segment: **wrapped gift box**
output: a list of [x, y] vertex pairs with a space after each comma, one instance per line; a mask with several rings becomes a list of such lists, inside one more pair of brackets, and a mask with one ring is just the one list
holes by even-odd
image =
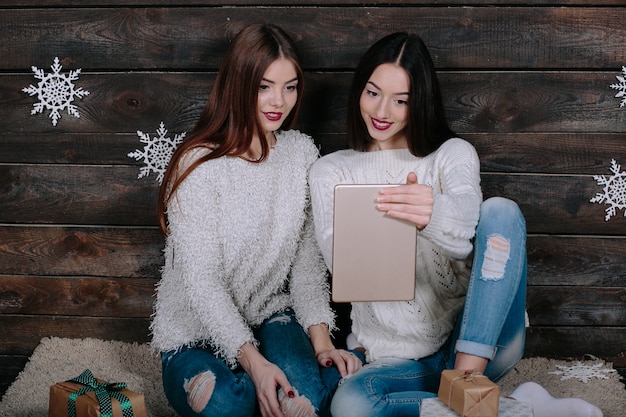
[[[127, 389], [125, 383], [107, 383], [93, 377], [90, 371], [86, 370], [78, 377], [68, 381], [56, 383], [50, 387], [49, 410], [47, 417], [147, 417], [144, 395]], [[70, 412], [73, 407], [75, 412]]]
[[500, 388], [481, 373], [457, 370], [444, 370], [442, 374], [438, 394], [439, 399], [462, 417], [498, 417]]
[[[509, 398], [499, 398], [499, 404], [498, 417], [534, 417], [532, 405]], [[422, 401], [420, 412], [420, 417], [459, 417], [459, 414], [451, 409], [445, 404], [437, 398], [427, 398]]]

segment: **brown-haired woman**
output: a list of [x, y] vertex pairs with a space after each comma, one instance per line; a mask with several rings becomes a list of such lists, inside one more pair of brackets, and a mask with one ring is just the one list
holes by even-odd
[[313, 235], [307, 177], [310, 166], [318, 157], [318, 151], [310, 137], [290, 128], [297, 116], [303, 89], [303, 76], [297, 52], [291, 39], [278, 27], [271, 25], [253, 25], [244, 29], [233, 39], [224, 58], [208, 102], [195, 128], [174, 154], [165, 174], [159, 197], [160, 224], [166, 236], [165, 263], [158, 289], [152, 326], [152, 347], [161, 352], [164, 390], [170, 403], [181, 416], [249, 416], [259, 412], [263, 417], [328, 415], [330, 398], [340, 378], [361, 368], [361, 361], [352, 353], [335, 348], [328, 333], [334, 328], [334, 315], [329, 306], [326, 268]]

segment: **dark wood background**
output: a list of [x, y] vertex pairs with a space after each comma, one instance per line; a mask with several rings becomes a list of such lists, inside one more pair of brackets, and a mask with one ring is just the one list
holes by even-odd
[[[204, 105], [226, 44], [226, 37], [248, 23], [259, 21], [277, 23], [295, 37], [304, 59], [307, 86], [299, 128], [314, 136], [324, 154], [345, 146], [344, 116], [348, 86], [358, 58], [373, 41], [397, 29], [420, 33], [430, 49], [440, 74], [446, 107], [453, 129], [476, 146], [481, 157], [484, 196], [503, 195], [518, 202], [527, 218], [529, 267], [527, 305], [530, 321], [525, 355], [581, 359], [588, 353], [612, 362], [624, 375], [626, 368], [626, 221], [623, 210], [605, 222], [605, 206], [589, 202], [601, 189], [593, 175], [611, 176], [611, 159], [626, 167], [626, 112], [611, 87], [626, 61], [626, 6], [623, 0], [540, 0], [530, 1], [500, 0], [464, 2], [459, 0], [405, 1], [344, 0], [339, 7], [331, 0], [303, 0], [255, 2], [185, 0], [172, 7], [170, 0], [101, 1], [97, 0], [3, 0], [0, 6], [0, 378], [0, 395], [12, 383], [43, 336], [85, 337], [146, 342], [155, 286], [159, 277], [163, 240], [156, 225], [155, 206], [158, 185], [154, 174], [137, 179], [142, 163], [126, 155], [142, 147], [137, 130], [154, 135], [163, 121], [170, 137], [190, 130]], [[30, 115], [36, 99], [21, 90], [36, 82], [31, 66], [50, 72], [54, 58], [58, 56], [64, 72], [83, 70], [73, 84], [91, 93], [76, 102], [80, 119], [63, 112], [56, 128], [45, 113]]]

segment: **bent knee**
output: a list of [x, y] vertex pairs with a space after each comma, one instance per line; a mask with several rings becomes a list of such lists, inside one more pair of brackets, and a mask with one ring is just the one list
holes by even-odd
[[507, 198], [495, 196], [487, 199], [481, 204], [481, 216], [484, 215], [503, 213], [509, 213], [515, 216], [522, 216], [522, 213], [517, 203], [514, 201]]
[[353, 390], [353, 387], [340, 385], [334, 395], [331, 404], [331, 416], [354, 417], [369, 417], [373, 412], [373, 405], [370, 403], [365, 390]]
[[190, 407], [194, 412], [199, 413], [205, 409], [215, 389], [215, 375], [209, 371], [205, 371], [188, 380], [185, 380], [184, 389], [187, 395], [187, 401]]

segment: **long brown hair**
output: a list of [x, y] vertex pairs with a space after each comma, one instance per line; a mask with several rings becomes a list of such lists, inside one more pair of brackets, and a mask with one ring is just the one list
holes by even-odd
[[[293, 63], [298, 77], [297, 90], [297, 101], [292, 111], [286, 118], [281, 128], [291, 128], [297, 118], [304, 86], [300, 59], [294, 43], [284, 31], [275, 25], [254, 24], [243, 29], [232, 41], [223, 59], [208, 101], [197, 123], [187, 138], [176, 149], [166, 169], [159, 193], [157, 212], [160, 227], [163, 233], [167, 233], [166, 209], [174, 193], [186, 177], [197, 167], [206, 161], [224, 156], [238, 157], [244, 154], [251, 145], [254, 135], [264, 139], [263, 131], [257, 116], [258, 91], [264, 74], [268, 67], [279, 58], [285, 58]], [[181, 159], [190, 149], [205, 148], [212, 150], [199, 158], [180, 174], [178, 167]], [[261, 162], [266, 159], [269, 153], [269, 146], [265, 140], [261, 140], [262, 152], [257, 162]]]

